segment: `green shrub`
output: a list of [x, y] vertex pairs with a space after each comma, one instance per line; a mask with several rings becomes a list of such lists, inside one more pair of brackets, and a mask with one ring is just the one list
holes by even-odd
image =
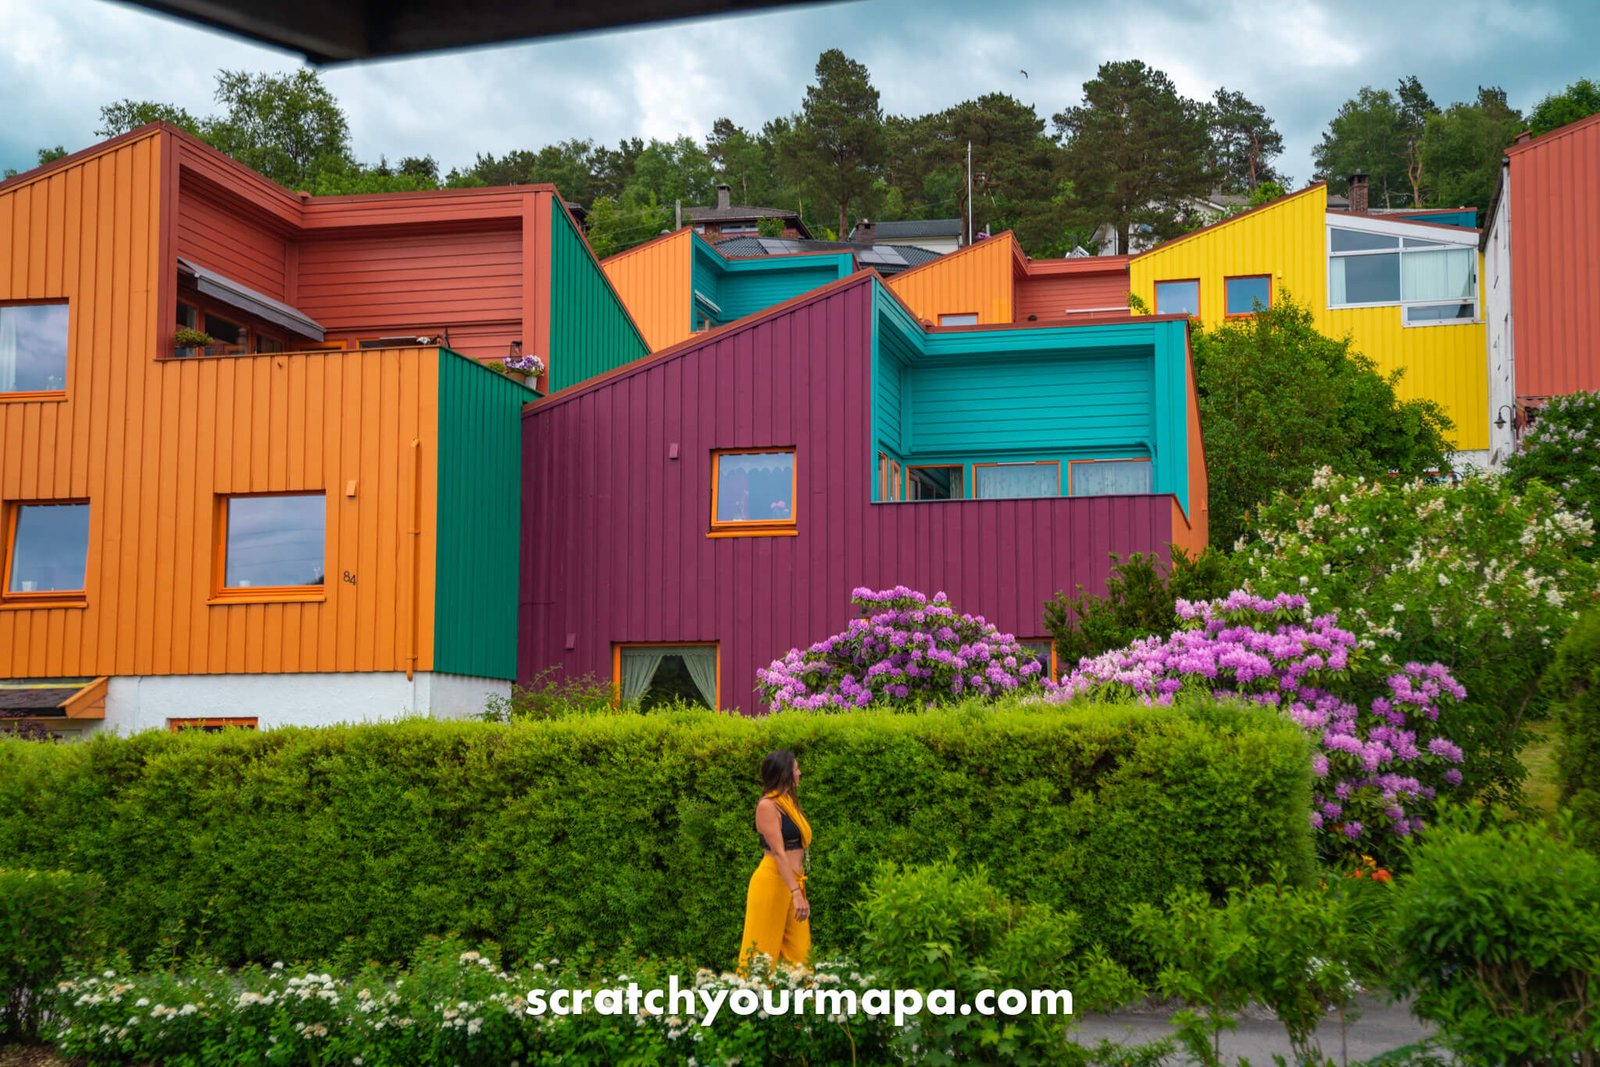
[[514, 959], [547, 940], [564, 957], [591, 939], [606, 951], [630, 941], [641, 954], [727, 965], [736, 959], [747, 879], [761, 855], [752, 822], [760, 757], [777, 747], [796, 750], [805, 764], [804, 804], [816, 831], [810, 894], [819, 946], [850, 951], [860, 942], [853, 902], [880, 863], [956, 854], [964, 865], [982, 864], [1007, 895], [1079, 913], [1085, 939], [1130, 952], [1124, 919], [1128, 905], [1190, 887], [1216, 893], [1281, 857], [1302, 878], [1310, 873], [1310, 759], [1301, 729], [1253, 710], [1094, 706], [1055, 708], [986, 704], [893, 715], [773, 715], [760, 720], [703, 712], [586, 716], [506, 725], [422, 720], [309, 730], [97, 736], [72, 745], [44, 746], [0, 739], [0, 853], [23, 865], [67, 866], [100, 875], [108, 887], [100, 912], [117, 945], [141, 959], [162, 945], [210, 952], [225, 961], [325, 958], [348, 940], [360, 956], [396, 961], [431, 933], [502, 944]]
[[996, 889], [981, 870], [964, 873], [948, 862], [900, 870], [888, 865], [876, 874], [859, 908], [864, 923], [861, 959], [878, 984], [922, 991], [953, 990], [958, 1003], [971, 1003], [982, 990], [1069, 991], [1074, 1001], [1061, 1013], [1018, 1016], [922, 1013], [894, 1039], [913, 1061], [936, 1065], [973, 1062], [1019, 1064], [1058, 1062], [1068, 1055], [1071, 1013], [1117, 1006], [1137, 996], [1140, 989], [1127, 973], [1096, 950], [1085, 952], [1078, 936], [1078, 916], [1042, 905], [1014, 903]]
[[616, 714], [635, 709], [624, 708], [618, 700], [615, 685], [590, 676], [571, 676], [562, 672], [559, 667], [551, 667], [537, 673], [527, 682], [513, 686], [509, 696], [490, 695], [480, 719], [490, 722], [506, 722], [560, 718], [572, 715], [599, 714]]
[[1527, 737], [1527, 723], [1545, 712], [1539, 678], [1574, 618], [1597, 601], [1597, 569], [1581, 555], [1593, 543], [1593, 524], [1564, 510], [1553, 492], [1536, 481], [1519, 494], [1504, 477], [1471, 477], [1454, 486], [1342, 477], [1325, 469], [1296, 497], [1280, 496], [1261, 509], [1250, 539], [1232, 558], [1254, 593], [1306, 593], [1318, 611], [1337, 611], [1342, 625], [1369, 641], [1378, 664], [1396, 669], [1409, 662], [1441, 662], [1467, 690], [1467, 698], [1438, 723], [1438, 733], [1464, 750], [1464, 788], [1489, 799], [1517, 800], [1524, 771], [1517, 754]]
[[92, 912], [100, 887], [96, 877], [59, 871], [0, 869], [0, 990], [5, 998], [0, 1004], [0, 1037], [33, 1037], [37, 1030], [43, 996], [64, 971], [68, 958], [94, 950], [89, 932], [92, 928]]
[[1595, 1064], [1600, 1042], [1600, 860], [1535, 823], [1496, 823], [1477, 831], [1472, 812], [1460, 812], [1435, 826], [1416, 847], [1411, 874], [1395, 882], [1391, 936], [1398, 949], [1391, 980], [1397, 994], [1412, 997], [1412, 1012], [1439, 1027], [1441, 1042], [1464, 1064]]
[[1074, 597], [1060, 592], [1044, 604], [1044, 621], [1055, 647], [1059, 674], [1068, 674], [1085, 657], [1093, 657], [1149, 636], [1165, 636], [1181, 628], [1175, 609], [1176, 599], [1207, 600], [1222, 597], [1235, 587], [1226, 555], [1208, 546], [1196, 556], [1189, 556], [1181, 547], [1173, 546], [1170, 563], [1153, 554], [1134, 553], [1124, 560], [1114, 554], [1104, 596], [1087, 592], [1080, 584]]
[[1592, 851], [1600, 852], [1600, 610], [1579, 618], [1558, 648], [1554, 662], [1547, 673], [1547, 682], [1558, 705], [1559, 735], [1557, 761], [1562, 803], [1572, 814], [1578, 841]]

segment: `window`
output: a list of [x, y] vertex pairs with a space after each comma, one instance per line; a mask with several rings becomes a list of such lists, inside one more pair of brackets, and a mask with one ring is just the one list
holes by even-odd
[[974, 497], [978, 499], [1005, 499], [1061, 496], [1060, 465], [1055, 461], [974, 465]]
[[1156, 300], [1156, 314], [1184, 314], [1192, 317], [1199, 315], [1199, 280], [1158, 281], [1155, 288]]
[[219, 498], [219, 577], [217, 595], [316, 592], [319, 599], [325, 579], [325, 545], [326, 499], [324, 493], [235, 496]]
[[889, 496], [892, 501], [899, 501], [901, 497], [901, 467], [898, 461], [891, 460], [889, 466]]
[[680, 702], [716, 709], [720, 704], [720, 647], [714, 643], [688, 643], [684, 644], [619, 644], [614, 646], [614, 685], [623, 703], [638, 703], [641, 708]]
[[782, 535], [795, 533], [796, 464], [794, 449], [758, 450], [714, 452], [712, 456], [712, 536], [736, 536], [770, 534]]
[[1147, 494], [1152, 492], [1152, 464], [1148, 458], [1122, 460], [1087, 460], [1071, 461], [1068, 466], [1069, 496], [1088, 496]]
[[915, 466], [907, 468], [906, 489], [906, 499], [911, 501], [960, 499], [964, 497], [964, 467], [957, 465], [942, 465], [938, 466]]
[[1225, 314], [1230, 317], [1254, 315], [1257, 311], [1271, 308], [1271, 280], [1269, 275], [1254, 276], [1230, 277], [1225, 279]]
[[940, 314], [938, 318], [938, 326], [955, 326], [978, 325], [978, 313], [956, 313], [954, 314]]
[[1433, 325], [1476, 320], [1477, 310], [1477, 248], [1424, 238], [1337, 228], [1329, 228], [1329, 302], [1332, 307], [1401, 305], [1404, 325]]
[[232, 728], [251, 730], [258, 730], [258, 719], [254, 717], [218, 717], [214, 718], [167, 718], [167, 726], [170, 731], [176, 733], [180, 731], [193, 730], [208, 733], [219, 733]]
[[60, 393], [65, 391], [68, 337], [68, 306], [65, 302], [0, 305], [0, 394]]
[[85, 586], [89, 523], [89, 505], [85, 502], [49, 502], [43, 503], [13, 504], [7, 512], [4, 597], [9, 600], [58, 602], [64, 599], [77, 600], [82, 598]]
[[1019, 639], [1019, 644], [1033, 653], [1034, 658], [1041, 664], [1045, 676], [1055, 678], [1056, 674], [1055, 654], [1053, 642], [1050, 638]]

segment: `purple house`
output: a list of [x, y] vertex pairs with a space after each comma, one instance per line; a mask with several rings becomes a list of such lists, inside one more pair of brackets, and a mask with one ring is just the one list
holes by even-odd
[[955, 604], [1050, 652], [1042, 621], [1042, 603], [1059, 590], [1103, 588], [1111, 553], [1167, 552], [1169, 544], [1204, 544], [1205, 476], [1183, 318], [1150, 316], [1068, 327], [925, 328], [871, 272], [861, 272], [532, 404], [524, 412], [519, 678], [547, 670], [613, 681], [629, 700], [679, 695], [720, 708], [757, 712], [756, 671], [789, 650], [840, 630], [853, 614], [849, 591], [860, 585], [948, 591]]

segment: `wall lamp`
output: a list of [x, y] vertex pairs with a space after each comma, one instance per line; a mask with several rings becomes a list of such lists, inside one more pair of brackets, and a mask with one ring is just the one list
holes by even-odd
[[1505, 412], [1510, 412], [1512, 417], [1512, 423], [1515, 424], [1515, 408], [1511, 405], [1501, 405], [1497, 412], [1497, 418], [1493, 425], [1498, 429], [1504, 429], [1508, 424]]

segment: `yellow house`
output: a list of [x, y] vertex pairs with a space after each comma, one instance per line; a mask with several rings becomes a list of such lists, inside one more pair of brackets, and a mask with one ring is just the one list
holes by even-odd
[[1396, 391], [1402, 399], [1427, 398], [1439, 403], [1454, 422], [1453, 440], [1460, 459], [1485, 465], [1488, 445], [1488, 386], [1478, 230], [1379, 215], [1329, 210], [1325, 185], [1317, 184], [1253, 210], [1182, 236], [1131, 258], [1130, 290], [1158, 313], [1187, 312], [1211, 326], [1288, 296], [1310, 308], [1317, 328], [1332, 337], [1347, 337], [1384, 372], [1405, 369]]

